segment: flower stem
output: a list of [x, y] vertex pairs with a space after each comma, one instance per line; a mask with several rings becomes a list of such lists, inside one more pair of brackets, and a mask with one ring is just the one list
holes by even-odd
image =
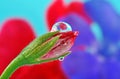
[[6, 68], [3, 72], [1, 76], [0, 75], [0, 79], [9, 79], [9, 78], [15, 70], [21, 66], [22, 66], [23, 63], [21, 63], [21, 60], [25, 59], [21, 56], [22, 57], [16, 57]]

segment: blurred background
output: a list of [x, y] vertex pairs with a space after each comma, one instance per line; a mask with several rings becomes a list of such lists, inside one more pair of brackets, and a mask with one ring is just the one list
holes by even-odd
[[79, 31], [79, 36], [78, 36], [74, 45], [71, 49], [72, 53], [63, 60], [65, 61], [56, 61], [33, 66], [24, 66], [20, 68], [12, 75], [11, 79], [120, 79], [120, 23], [120, 4], [119, 6], [120, 1], [118, 0], [33, 0], [11, 0], [13, 1], [7, 0], [0, 0], [0, 75], [13, 58], [17, 56], [22, 49], [31, 41], [36, 37], [48, 32], [56, 22], [62, 21], [66, 22], [71, 25], [73, 31]]

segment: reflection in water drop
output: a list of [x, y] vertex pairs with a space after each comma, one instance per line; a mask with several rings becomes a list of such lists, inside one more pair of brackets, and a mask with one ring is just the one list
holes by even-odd
[[62, 61], [64, 60], [64, 57], [61, 57], [57, 60]]
[[68, 23], [64, 22], [58, 22], [54, 24], [51, 30], [51, 32], [58, 31], [63, 32], [72, 31], [72, 28], [71, 27]]

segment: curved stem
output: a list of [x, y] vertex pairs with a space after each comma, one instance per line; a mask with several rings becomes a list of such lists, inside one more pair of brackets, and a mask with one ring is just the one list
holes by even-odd
[[0, 75], [0, 79], [9, 79], [9, 78], [12, 74], [18, 67], [22, 66], [21, 60], [23, 60], [23, 57], [16, 57], [6, 68], [3, 72], [1, 76]]

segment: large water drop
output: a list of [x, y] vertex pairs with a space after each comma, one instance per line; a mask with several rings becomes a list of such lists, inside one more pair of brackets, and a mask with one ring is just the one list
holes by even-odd
[[63, 32], [72, 31], [72, 28], [71, 27], [68, 23], [64, 22], [58, 22], [54, 24], [51, 30], [51, 32], [58, 31]]

